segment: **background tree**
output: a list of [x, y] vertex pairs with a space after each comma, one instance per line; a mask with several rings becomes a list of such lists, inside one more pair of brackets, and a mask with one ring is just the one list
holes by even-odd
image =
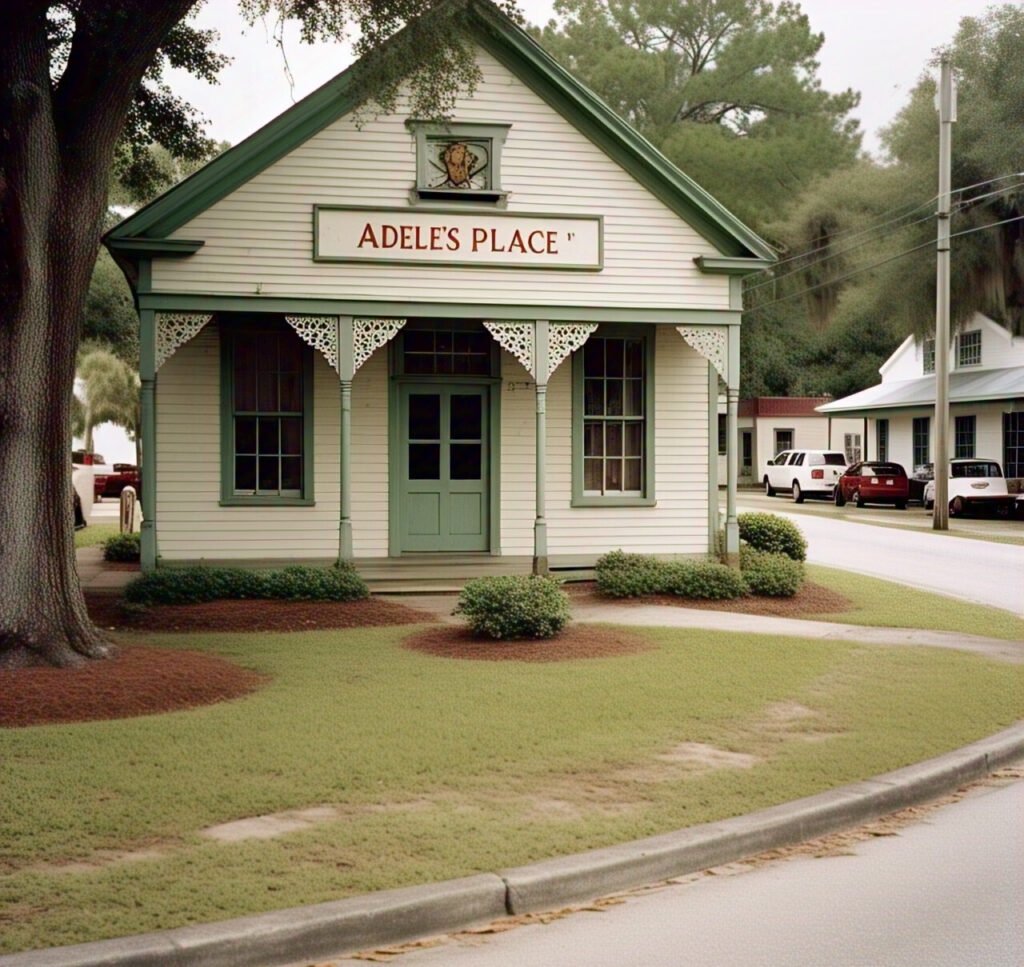
[[823, 90], [817, 77], [817, 56], [825, 37], [813, 31], [797, 3], [762, 0], [556, 0], [556, 18], [537, 34], [547, 49], [711, 194], [728, 200], [730, 208], [757, 228], [777, 217], [777, 211], [818, 176], [853, 161], [861, 144], [857, 121], [847, 116], [860, 99], [851, 89], [833, 95]]
[[[108, 654], [109, 646], [88, 619], [75, 570], [68, 467], [72, 388], [84, 310], [107, 208], [111, 173], [117, 170], [123, 183], [141, 192], [155, 180], [150, 145], [161, 144], [176, 158], [199, 161], [213, 150], [195, 111], [171, 92], [162, 78], [167, 67], [180, 67], [213, 82], [225, 59], [213, 50], [214, 36], [185, 22], [196, 0], [61, 0], [8, 0], [0, 17], [0, 492], [0, 665], [42, 661], [65, 665]], [[414, 110], [426, 117], [440, 117], [477, 77], [471, 46], [455, 27], [461, 0], [445, 0], [431, 16], [416, 20], [363, 67], [355, 79], [368, 100], [372, 94], [386, 108], [404, 79], [410, 78]], [[301, 20], [304, 40], [341, 39], [353, 33], [357, 56], [376, 50], [408, 20], [432, 10], [435, 0], [240, 0], [249, 21], [266, 14]]]
[[78, 362], [77, 374], [81, 387], [81, 404], [72, 415], [72, 432], [84, 439], [84, 449], [90, 452], [94, 450], [93, 433], [98, 426], [110, 422], [124, 429], [136, 444], [136, 463], [141, 465], [140, 435], [141, 418], [140, 401], [140, 381], [136, 369], [103, 346], [84, 346]]

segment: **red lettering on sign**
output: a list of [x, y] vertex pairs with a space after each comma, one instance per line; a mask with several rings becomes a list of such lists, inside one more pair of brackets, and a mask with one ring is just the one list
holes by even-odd
[[362, 248], [366, 243], [373, 248], [377, 248], [378, 246], [377, 240], [374, 234], [372, 225], [368, 222], [364, 227], [359, 241], [357, 247]]
[[558, 251], [556, 245], [557, 231], [549, 231], [546, 233], [547, 237], [547, 253], [557, 255]]
[[474, 228], [472, 231], [472, 251], [475, 252], [479, 251], [481, 245], [483, 245], [487, 240], [488, 235], [486, 229], [480, 228]]
[[395, 226], [385, 224], [381, 226], [380, 234], [381, 238], [380, 248], [389, 249], [397, 246], [399, 237], [398, 232]]

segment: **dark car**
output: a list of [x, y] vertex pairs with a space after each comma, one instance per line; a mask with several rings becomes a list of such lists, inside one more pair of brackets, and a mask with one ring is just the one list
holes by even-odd
[[924, 504], [924, 493], [927, 483], [934, 479], [934, 463], [926, 463], [915, 467], [913, 474], [909, 479], [909, 499]]
[[859, 508], [868, 503], [892, 504], [898, 509], [902, 510], [906, 508], [909, 492], [909, 482], [904, 468], [899, 464], [880, 461], [854, 463], [840, 476], [834, 491], [834, 501], [837, 506], [843, 506], [847, 501], [854, 502]]

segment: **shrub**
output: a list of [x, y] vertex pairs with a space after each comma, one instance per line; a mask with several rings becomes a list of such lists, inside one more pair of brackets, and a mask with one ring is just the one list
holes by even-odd
[[796, 594], [804, 581], [804, 564], [800, 561], [794, 560], [784, 554], [762, 552], [750, 547], [742, 547], [741, 552], [741, 561], [742, 575], [751, 593], [758, 596], [779, 597], [790, 597]]
[[325, 600], [342, 601], [362, 599], [369, 595], [368, 587], [350, 564], [324, 568], [294, 566], [278, 571], [262, 572], [240, 568], [222, 567], [204, 567], [166, 568], [147, 573], [125, 587], [124, 597], [127, 601], [139, 604], [180, 604], [197, 603], [221, 599], [248, 599], [269, 598], [299, 600]]
[[138, 562], [140, 558], [140, 538], [138, 533], [119, 533], [107, 539], [103, 546], [103, 556], [106, 561], [117, 562]]
[[711, 600], [727, 600], [747, 595], [747, 586], [741, 573], [735, 569], [719, 563], [690, 562], [673, 562], [662, 564], [665, 592], [685, 598]]
[[664, 578], [661, 565], [654, 557], [637, 554], [629, 554], [619, 550], [604, 554], [595, 564], [595, 577], [598, 590], [603, 594], [614, 597], [633, 597], [664, 592]]
[[561, 589], [558, 581], [548, 577], [534, 576], [500, 576], [480, 578], [467, 583], [460, 596], [455, 612], [465, 615], [474, 634], [497, 639], [535, 638], [549, 638], [558, 634], [568, 622], [570, 617], [568, 597]]
[[806, 557], [807, 543], [798, 526], [787, 519], [769, 513], [743, 513], [738, 516], [739, 534], [740, 538], [756, 550], [771, 553], [780, 553], [795, 561], [804, 561]]

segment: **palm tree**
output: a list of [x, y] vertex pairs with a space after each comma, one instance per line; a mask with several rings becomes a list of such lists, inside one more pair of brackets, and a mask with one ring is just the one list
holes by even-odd
[[140, 404], [140, 382], [137, 372], [106, 348], [88, 346], [78, 359], [77, 376], [83, 395], [80, 407], [73, 407], [73, 432], [84, 438], [84, 447], [88, 452], [93, 450], [93, 430], [100, 425], [110, 421], [126, 430], [136, 445], [136, 463], [141, 465], [140, 437], [139, 432], [141, 419]]

